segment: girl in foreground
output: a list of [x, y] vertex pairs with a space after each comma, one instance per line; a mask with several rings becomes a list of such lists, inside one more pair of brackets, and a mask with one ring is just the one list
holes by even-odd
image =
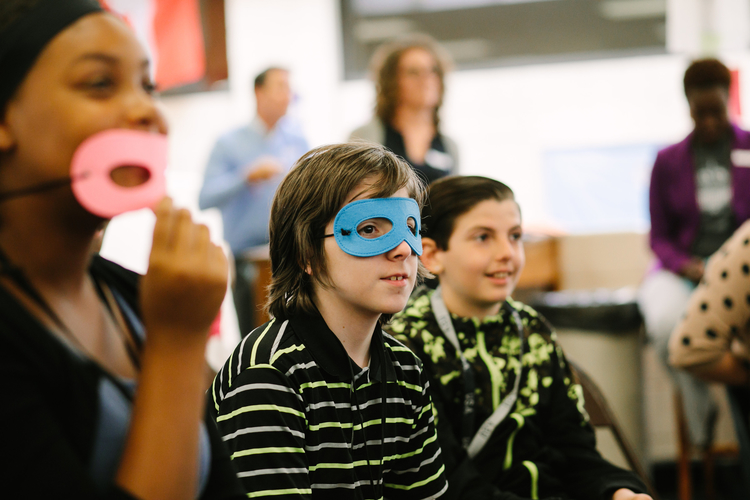
[[[164, 153], [166, 126], [154, 100], [146, 55], [127, 26], [92, 0], [4, 0], [0, 12], [0, 372], [6, 383], [0, 413], [1, 447], [10, 458], [0, 473], [4, 497], [37, 499], [51, 494], [61, 498], [239, 498], [242, 494], [234, 472], [212, 425], [204, 425], [204, 349], [210, 323], [216, 315], [225, 292], [227, 265], [221, 250], [210, 243], [207, 227], [194, 224], [187, 211], [174, 209], [163, 188]], [[116, 213], [158, 204], [148, 272], [143, 279], [90, 251], [98, 228]], [[87, 154], [95, 166], [75, 172]], [[103, 173], [95, 170], [105, 163], [119, 167]]]
[[648, 495], [634, 493], [646, 489], [633, 473], [618, 468], [601, 458], [595, 447], [595, 437], [584, 410], [581, 392], [548, 323], [533, 309], [509, 298], [525, 265], [520, 210], [509, 187], [497, 181], [482, 177], [448, 177], [431, 184], [423, 214], [423, 252], [420, 258], [428, 270], [440, 278], [438, 290], [416, 289], [404, 311], [395, 316], [389, 330], [421, 358], [430, 379], [433, 402], [437, 412], [438, 432], [449, 482], [448, 498], [507, 500], [549, 498], [613, 500], [651, 500]]

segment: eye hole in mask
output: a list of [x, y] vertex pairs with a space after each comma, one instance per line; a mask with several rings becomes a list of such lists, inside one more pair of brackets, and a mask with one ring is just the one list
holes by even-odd
[[392, 224], [390, 220], [383, 218], [375, 218], [363, 222], [358, 225], [357, 230], [358, 234], [364, 238], [369, 239], [374, 239], [384, 235], [391, 231], [392, 227]]
[[[358, 225], [357, 230], [358, 234], [364, 238], [371, 239], [377, 238], [386, 234], [392, 230], [393, 226], [392, 222], [388, 219], [382, 218], [375, 218], [363, 222]], [[417, 225], [413, 217], [408, 217], [407, 222], [408, 229], [413, 235], [417, 236]]]
[[417, 236], [417, 225], [416, 221], [413, 217], [409, 217], [407, 220], [407, 224], [410, 231], [414, 236]]

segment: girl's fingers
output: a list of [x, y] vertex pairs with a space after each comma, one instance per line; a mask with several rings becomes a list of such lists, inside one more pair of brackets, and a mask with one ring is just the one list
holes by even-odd
[[187, 209], [180, 209], [176, 211], [176, 221], [173, 233], [174, 233], [170, 246], [171, 249], [184, 250], [190, 250], [192, 249], [195, 236], [195, 225], [192, 221], [190, 213]]
[[205, 255], [211, 243], [209, 229], [203, 224], [196, 224], [194, 229], [195, 234], [193, 242], [193, 249], [201, 255]]
[[163, 248], [169, 245], [171, 240], [174, 222], [173, 212], [173, 204], [171, 198], [165, 196], [159, 203], [155, 209], [156, 221], [154, 228], [153, 239], [153, 247], [158, 248]]
[[228, 262], [225, 254], [220, 246], [210, 243], [211, 247], [209, 250], [209, 256], [210, 268], [215, 275], [228, 280]]

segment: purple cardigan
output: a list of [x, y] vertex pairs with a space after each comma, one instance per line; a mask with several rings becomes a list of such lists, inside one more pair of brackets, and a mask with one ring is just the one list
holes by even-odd
[[[700, 214], [696, 198], [696, 192], [694, 158], [691, 146], [692, 133], [682, 141], [659, 151], [651, 175], [649, 198], [651, 222], [650, 246], [660, 262], [661, 266], [676, 273], [686, 261], [691, 258], [691, 248], [698, 231], [700, 220]], [[734, 213], [737, 227], [750, 218], [750, 168], [737, 166], [733, 162], [731, 169], [733, 192], [731, 205]], [[734, 139], [732, 145], [732, 151], [739, 149], [750, 150], [750, 133], [733, 125]]]

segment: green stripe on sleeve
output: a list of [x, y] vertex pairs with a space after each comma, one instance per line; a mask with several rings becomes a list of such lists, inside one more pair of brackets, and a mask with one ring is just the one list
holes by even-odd
[[269, 447], [265, 448], [257, 448], [242, 450], [235, 452], [230, 456], [233, 461], [235, 458], [254, 455], [270, 454], [289, 453], [305, 453], [304, 448], [292, 447]]
[[270, 496], [291, 495], [308, 495], [312, 494], [312, 490], [308, 488], [307, 489], [293, 488], [288, 489], [276, 490], [268, 490], [258, 491], [247, 493], [247, 498], [253, 498]]
[[436, 441], [437, 437], [437, 433], [433, 433], [432, 437], [425, 439], [420, 448], [404, 454], [400, 454], [392, 455], [387, 457], [383, 457], [383, 462], [396, 460], [400, 459], [407, 458], [419, 455], [423, 452], [426, 446]]
[[436, 474], [425, 479], [409, 485], [389, 484], [385, 484], [385, 486], [394, 489], [409, 490], [423, 486], [439, 478], [441, 474], [443, 474], [445, 467], [446, 466], [442, 465]]
[[252, 405], [239, 408], [227, 414], [218, 416], [216, 420], [218, 422], [227, 420], [244, 413], [258, 411], [277, 411], [283, 413], [288, 413], [304, 419], [306, 418], [304, 413], [289, 407], [267, 404], [260, 405]]
[[281, 356], [285, 354], [297, 351], [301, 351], [305, 349], [304, 343], [299, 345], [294, 345], [284, 349], [279, 350], [275, 353], [270, 362], [273, 363]]
[[212, 383], [212, 387], [211, 391], [212, 393], [212, 399], [214, 403], [217, 414], [219, 411], [219, 405], [216, 396], [216, 387], [217, 378], [220, 376], [217, 374], [214, 378], [213, 382]]
[[256, 365], [256, 360], [257, 350], [260, 344], [264, 337], [271, 327], [275, 322], [275, 317], [269, 323], [263, 332], [259, 336], [255, 341], [252, 349], [250, 362], [250, 366]]
[[403, 387], [417, 392], [420, 394], [422, 393], [422, 387], [418, 385], [414, 384], [410, 384], [406, 382], [399, 380], [398, 379], [397, 384]]

